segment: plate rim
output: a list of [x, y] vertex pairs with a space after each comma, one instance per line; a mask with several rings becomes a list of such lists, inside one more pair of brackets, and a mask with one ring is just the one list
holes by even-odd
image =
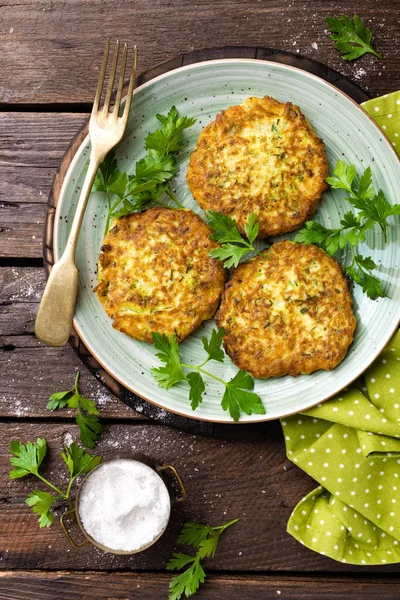
[[[298, 411], [290, 412], [277, 416], [268, 417], [267, 412], [263, 418], [257, 418], [250, 420], [240, 420], [236, 422], [229, 420], [213, 419], [197, 416], [194, 410], [191, 414], [183, 413], [160, 404], [139, 393], [120, 379], [115, 373], [100, 360], [96, 352], [88, 342], [78, 325], [74, 315], [73, 326], [80, 339], [103, 369], [125, 388], [144, 400], [161, 409], [179, 416], [209, 423], [217, 423], [227, 425], [248, 425], [276, 420], [302, 413], [328, 400], [349, 386], [366, 371], [380, 354], [398, 328], [400, 316], [394, 328], [384, 337], [384, 341], [375, 352], [365, 368], [343, 386], [340, 390], [328, 395], [316, 402]], [[273, 66], [278, 69], [300, 72], [304, 76], [315, 79], [336, 92], [348, 100], [370, 120], [392, 152], [400, 168], [400, 158], [386, 134], [366, 110], [352, 98], [333, 84], [318, 76], [298, 67], [268, 60], [253, 58], [222, 58], [197, 62], [187, 65], [181, 66], [161, 74], [147, 81], [135, 88], [134, 93], [166, 78], [177, 72], [182, 72], [205, 66], [216, 64], [237, 63], [242, 63]], [[54, 221], [53, 230], [54, 239], [57, 240], [60, 221], [59, 214], [61, 209], [62, 199], [69, 181], [70, 175], [82, 151], [91, 139], [88, 133], [77, 149], [66, 172], [59, 192]], [[59, 260], [57, 243], [53, 247], [55, 263]], [[90, 119], [90, 114], [84, 124]]]

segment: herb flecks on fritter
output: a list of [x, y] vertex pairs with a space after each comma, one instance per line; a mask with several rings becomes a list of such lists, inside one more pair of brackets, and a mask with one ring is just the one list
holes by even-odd
[[264, 378], [288, 375], [308, 374], [318, 369], [331, 370], [345, 357], [348, 347], [352, 341], [356, 323], [352, 307], [352, 301], [345, 278], [337, 261], [316, 246], [284, 241], [272, 246], [260, 256], [241, 264], [234, 272], [232, 279], [227, 283], [220, 307], [215, 319], [218, 326], [225, 329], [224, 346], [226, 351], [236, 365], [256, 378]]
[[207, 254], [219, 245], [210, 239], [211, 230], [198, 215], [189, 210], [177, 210], [162, 208], [154, 208], [142, 213], [135, 213], [120, 219], [105, 237], [99, 261], [99, 284], [95, 289], [107, 313], [113, 320], [113, 327], [137, 339], [152, 342], [152, 332], [164, 333], [169, 337], [175, 335], [179, 343], [203, 322], [213, 316], [218, 306], [224, 285], [224, 270], [221, 263]]

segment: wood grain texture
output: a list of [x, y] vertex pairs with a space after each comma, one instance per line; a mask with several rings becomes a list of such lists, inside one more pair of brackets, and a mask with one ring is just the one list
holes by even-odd
[[[0, 368], [2, 375], [0, 379], [0, 417], [26, 417], [60, 418], [60, 413], [47, 411], [45, 407], [50, 393], [71, 388], [76, 370], [81, 370], [81, 392], [95, 400], [99, 406], [103, 417], [107, 419], [142, 419], [141, 415], [131, 410], [117, 399], [113, 394], [108, 392], [101, 381], [96, 381], [70, 346], [55, 349], [44, 346], [33, 335], [34, 321], [45, 282], [44, 270], [40, 268], [2, 267], [0, 272]], [[74, 417], [67, 411], [63, 411], [62, 416], [66, 418]]]
[[42, 242], [47, 200], [53, 179], [62, 157], [76, 132], [87, 119], [87, 114], [31, 113], [21, 113], [9, 112], [0, 114], [0, 208], [0, 257], [17, 257], [42, 258]]
[[[33, 320], [44, 283], [42, 269], [17, 267], [0, 269], [0, 561], [0, 600], [144, 599], [166, 598], [169, 578], [164, 569], [183, 521], [191, 519], [218, 524], [236, 516], [242, 520], [224, 536], [215, 560], [208, 562], [209, 580], [196, 597], [202, 598], [315, 600], [330, 600], [350, 596], [356, 600], [398, 600], [400, 583], [398, 566], [360, 568], [339, 564], [307, 550], [285, 533], [287, 519], [296, 502], [316, 484], [286, 460], [279, 425], [270, 422], [254, 441], [206, 439], [168, 429], [161, 425], [148, 425], [97, 382], [69, 346], [55, 350], [41, 345], [32, 335]], [[203, 50], [190, 53], [196, 48], [231, 45], [243, 53], [242, 45], [258, 47], [256, 57], [274, 59], [274, 55], [264, 53], [263, 46], [303, 55], [338, 69], [374, 96], [400, 88], [400, 46], [399, 1], [356, 0], [352, 3], [329, 0], [230, 0], [189, 2], [185, 0], [122, 0], [110, 4], [97, 0], [8, 0], [0, 4], [2, 25], [1, 30], [0, 109], [0, 147], [0, 257], [19, 258], [18, 265], [40, 259], [45, 206], [53, 178], [68, 145], [87, 117], [97, 80], [104, 41], [108, 35], [139, 44], [141, 71], [148, 70], [143, 80], [163, 72], [158, 63], [173, 57], [175, 67], [207, 57]], [[142, 451], [178, 466], [189, 490], [189, 500], [174, 512], [169, 528], [156, 547], [137, 557], [112, 557], [93, 548], [79, 552], [69, 548], [58, 525], [42, 531], [24, 501], [28, 492], [38, 485], [32, 478], [9, 482], [7, 445], [12, 437], [27, 440], [46, 435], [51, 448], [43, 468], [57, 479], [60, 462], [57, 456], [69, 432], [75, 439], [77, 431], [70, 414], [50, 414], [43, 408], [51, 392], [68, 386], [77, 368], [82, 371], [82, 392], [98, 401], [107, 425], [98, 449], [106, 458], [120, 452]], [[357, 12], [373, 30], [377, 49], [383, 54], [382, 62], [369, 55], [347, 64], [336, 51], [326, 29], [326, 15]], [[70, 569], [62, 572], [34, 571], [30, 569]]]
[[30, 477], [18, 480], [8, 480], [9, 462], [8, 447], [10, 439], [33, 440], [39, 436], [47, 438], [50, 451], [43, 468], [43, 474], [50, 476], [62, 487], [66, 485], [65, 468], [58, 453], [70, 434], [75, 440], [78, 427], [69, 423], [48, 423], [0, 423], [0, 556], [0, 569], [93, 570], [162, 570], [174, 550], [178, 532], [185, 521], [192, 520], [217, 525], [234, 518], [241, 519], [221, 540], [217, 555], [208, 564], [213, 570], [241, 572], [249, 571], [346, 572], [365, 573], [369, 572], [400, 573], [399, 564], [361, 568], [332, 561], [305, 548], [286, 533], [286, 523], [297, 501], [315, 486], [315, 482], [286, 459], [280, 425], [276, 422], [269, 424], [264, 439], [256, 442], [246, 441], [224, 441], [190, 435], [159, 425], [134, 423], [107, 425], [96, 450], [106, 459], [120, 454], [137, 453], [148, 455], [160, 464], [172, 464], [178, 469], [186, 485], [188, 497], [185, 502], [174, 507], [170, 523], [164, 536], [150, 549], [135, 556], [116, 556], [104, 553], [90, 545], [80, 552], [69, 548], [59, 524], [39, 530], [36, 517], [24, 503], [27, 492], [43, 485]]
[[[219, 46], [266, 46], [299, 53], [326, 63], [359, 82], [375, 96], [400, 87], [400, 74], [398, 67], [400, 53], [399, 2], [377, 2], [373, 0], [355, 0], [350, 7], [348, 1], [280, 0], [219, 0], [199, 0], [194, 4], [186, 0], [156, 0], [150, 3], [143, 0], [122, 0], [110, 6], [98, 0], [60, 0], [53, 2], [46, 0], [27, 0], [23, 2], [7, 2], [2, 5], [2, 67], [0, 75], [1, 103], [8, 104], [91, 103], [96, 86], [105, 38], [111, 37], [138, 44], [139, 50], [139, 70], [144, 70], [179, 53], [186, 53], [196, 48]], [[376, 46], [384, 57], [381, 62], [369, 54], [356, 62], [346, 64], [328, 36], [325, 16], [356, 12], [374, 32]]]
[[[9, 571], [1, 573], [0, 584], [0, 600], [52, 600], [56, 597], [62, 600], [129, 600], [133, 599], [150, 600], [157, 598], [167, 598], [170, 576], [166, 574], [143, 574], [120, 572], [115, 574], [92, 572], [81, 573], [71, 572], [38, 572]], [[361, 577], [354, 581], [350, 581], [344, 577], [332, 576], [327, 577], [287, 576], [270, 575], [266, 576], [235, 576], [210, 574], [195, 596], [201, 600], [212, 600], [219, 598], [233, 600], [307, 600], [334, 600], [350, 596], [354, 600], [398, 600], [399, 579], [369, 578]]]

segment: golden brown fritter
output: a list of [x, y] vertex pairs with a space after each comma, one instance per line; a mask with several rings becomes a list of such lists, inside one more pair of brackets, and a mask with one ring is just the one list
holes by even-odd
[[352, 308], [352, 301], [345, 278], [337, 261], [316, 246], [284, 241], [272, 246], [261, 255], [240, 265], [234, 272], [232, 279], [227, 283], [220, 308], [215, 317], [217, 324], [225, 329], [224, 344], [226, 351], [236, 365], [256, 378], [265, 378], [286, 375], [308, 374], [318, 369], [331, 370], [344, 358], [353, 338], [356, 322]]
[[289, 102], [285, 104], [265, 95], [264, 98], [249, 97], [242, 105], [230, 107], [218, 115], [215, 120], [206, 126], [200, 134], [196, 147], [191, 156], [187, 174], [187, 181], [194, 198], [204, 210], [210, 209], [222, 212], [233, 218], [242, 234], [251, 211], [255, 213], [260, 227], [259, 236], [276, 235], [295, 229], [305, 222], [314, 211], [322, 193], [327, 187], [325, 179], [328, 175], [328, 166], [323, 142], [316, 135], [299, 108]]
[[190, 210], [177, 210], [161, 208], [154, 208], [142, 213], [135, 213], [120, 219], [105, 237], [99, 260], [99, 283], [95, 289], [109, 316], [114, 320], [113, 327], [137, 339], [152, 343], [152, 332], [165, 333], [168, 337], [175, 334], [179, 343], [200, 325], [202, 321], [212, 317], [218, 306], [224, 285], [224, 270], [220, 262], [208, 256], [209, 251], [219, 246], [209, 238], [211, 231], [199, 216]]

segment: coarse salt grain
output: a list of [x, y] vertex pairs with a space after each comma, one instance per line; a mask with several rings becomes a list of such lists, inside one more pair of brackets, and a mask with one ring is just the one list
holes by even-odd
[[87, 477], [80, 492], [78, 509], [81, 522], [85, 530], [95, 541], [112, 550], [121, 550], [131, 552], [138, 550], [152, 543], [162, 532], [168, 523], [171, 507], [169, 493], [160, 476], [151, 468], [141, 462], [131, 459], [117, 459], [102, 464]]

